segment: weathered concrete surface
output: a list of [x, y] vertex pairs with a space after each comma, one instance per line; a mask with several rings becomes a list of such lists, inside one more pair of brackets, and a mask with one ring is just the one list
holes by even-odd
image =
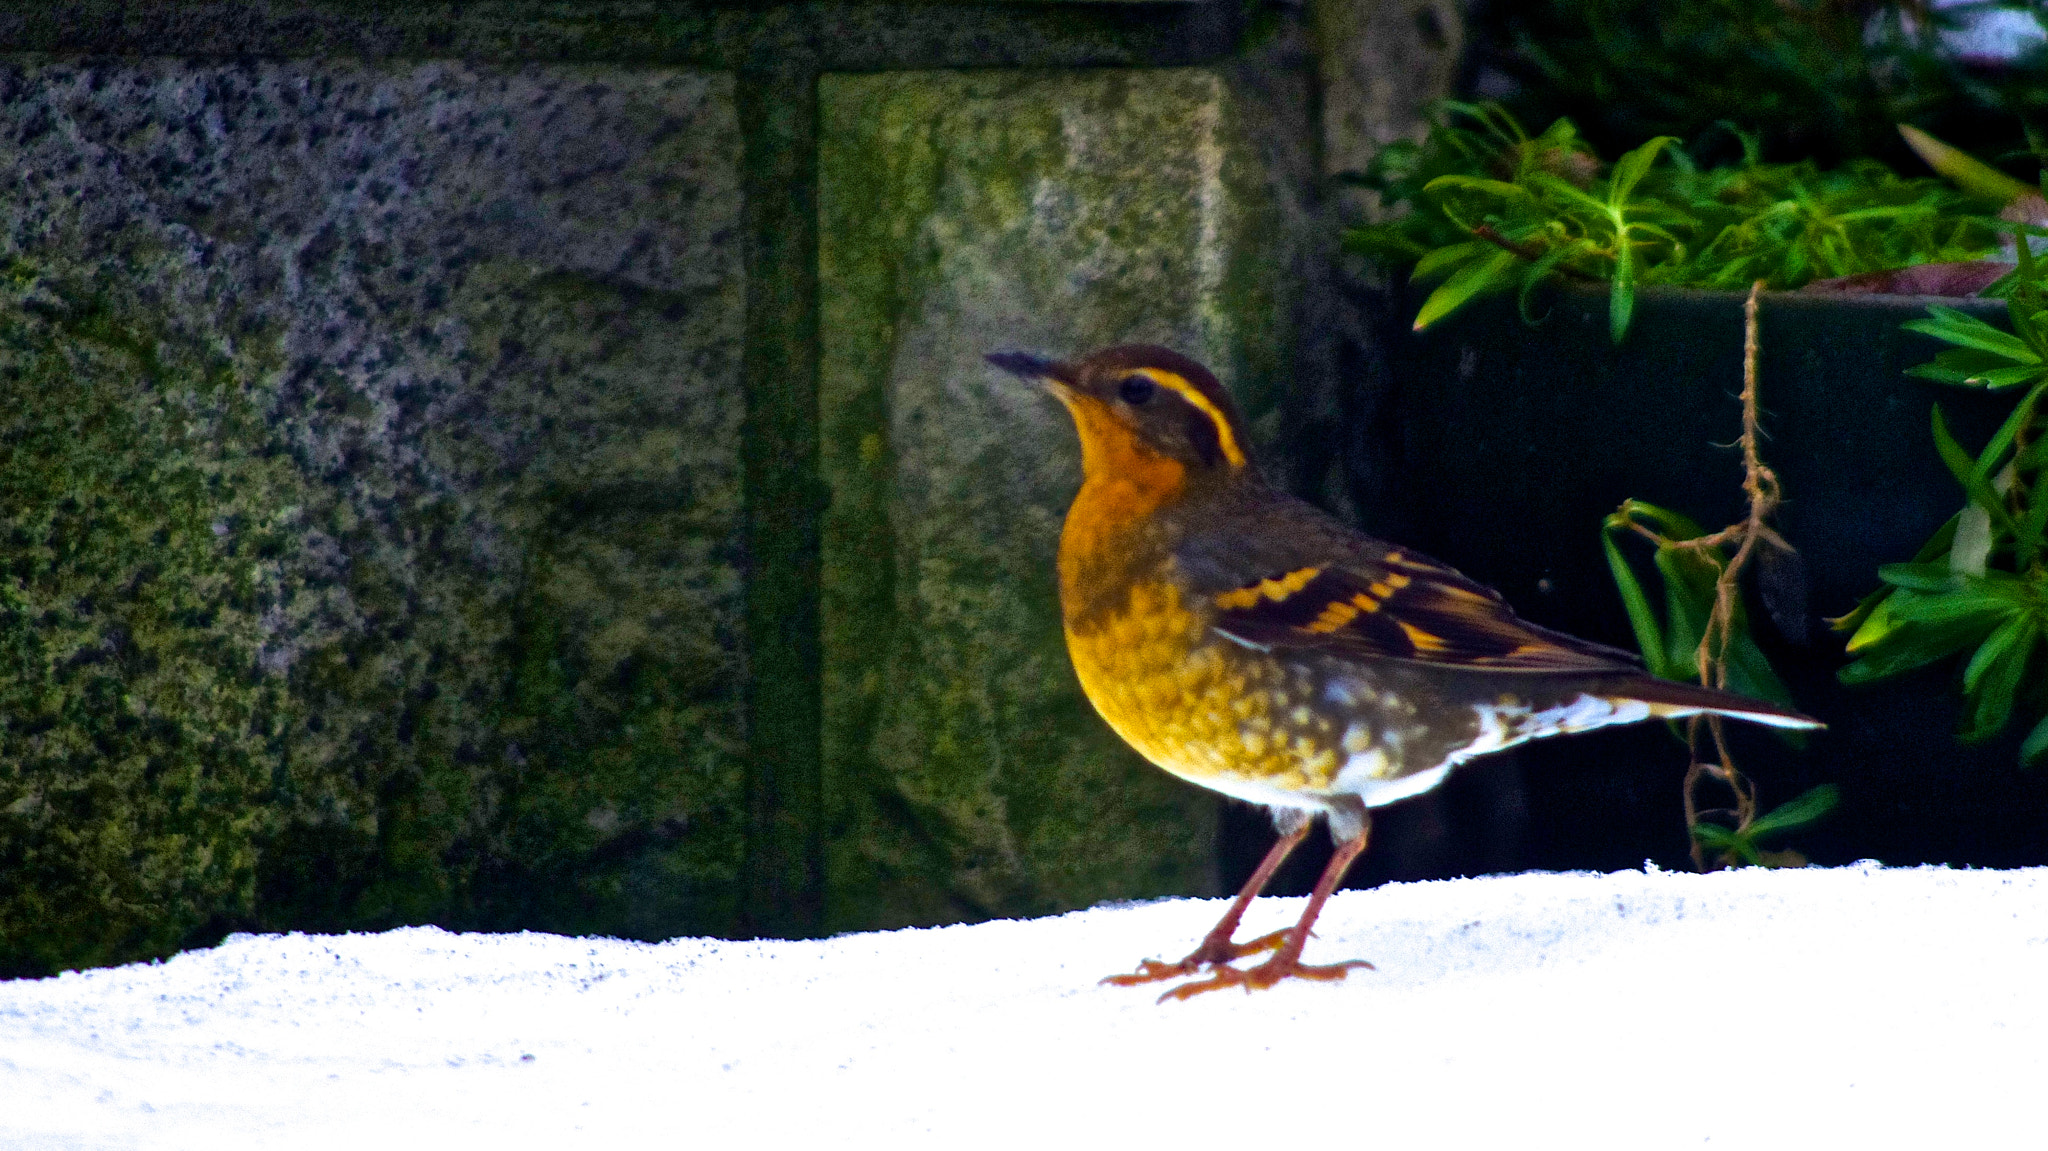
[[[253, 906], [258, 922], [332, 928], [426, 921], [669, 934], [727, 925], [739, 843], [739, 355], [742, 299], [736, 128], [730, 79], [711, 74], [551, 66], [476, 68], [453, 64], [78, 62], [17, 57], [0, 66], [0, 245], [129, 324], [234, 360], [233, 398], [264, 415], [211, 449], [237, 460], [289, 461], [294, 506], [256, 510], [284, 522], [260, 609], [233, 639], [257, 654], [241, 673], [283, 687], [262, 799], [276, 823]], [[0, 766], [0, 810], [40, 785], [17, 760]], [[245, 922], [253, 907], [246, 882], [196, 912]], [[77, 564], [134, 562], [88, 549]], [[232, 529], [211, 562], [234, 563]], [[32, 834], [0, 821], [0, 840]], [[109, 819], [128, 800], [105, 795]]]
[[[1465, 0], [1313, 0], [1308, 7], [1308, 23], [1317, 58], [1322, 102], [1323, 171], [1330, 174], [1363, 171], [1382, 147], [1400, 139], [1420, 140], [1427, 130], [1427, 111], [1432, 103], [1452, 95], [1465, 43]], [[1348, 214], [1376, 219], [1381, 212], [1376, 193], [1348, 188], [1341, 202]]]
[[936, 73], [825, 77], [820, 85], [821, 453], [832, 502], [825, 528], [825, 754], [832, 821], [830, 919], [837, 927], [876, 926], [1049, 911], [1099, 900], [1213, 890], [1216, 801], [1142, 763], [1107, 730], [1080, 695], [1060, 640], [1053, 563], [1058, 524], [1079, 480], [1078, 452], [1069, 420], [1055, 404], [986, 367], [983, 353], [1006, 347], [1072, 355], [1117, 341], [1176, 345], [1217, 367], [1267, 439], [1283, 421], [1281, 398], [1292, 362], [1299, 209], [1258, 147], [1274, 137], [1273, 110], [1303, 103], [1244, 95], [1222, 69], [1074, 73]]

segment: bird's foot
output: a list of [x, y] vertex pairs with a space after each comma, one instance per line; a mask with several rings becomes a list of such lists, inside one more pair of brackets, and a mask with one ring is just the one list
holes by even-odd
[[1171, 963], [1150, 959], [1142, 960], [1137, 972], [1107, 976], [1099, 982], [1120, 986], [1129, 986], [1195, 975], [1204, 967], [1221, 968], [1239, 958], [1277, 950], [1284, 946], [1292, 928], [1272, 932], [1241, 944], [1213, 937], [1208, 938], [1184, 959]]
[[1206, 978], [1185, 983], [1162, 994], [1157, 1002], [1163, 1003], [1170, 999], [1183, 1001], [1203, 993], [1227, 987], [1240, 986], [1248, 992], [1269, 988], [1290, 977], [1318, 981], [1335, 981], [1345, 979], [1352, 968], [1375, 969], [1369, 961], [1355, 960], [1327, 965], [1310, 965], [1301, 963], [1297, 954], [1290, 955], [1283, 951], [1257, 966], [1242, 970], [1222, 964], [1213, 966]]

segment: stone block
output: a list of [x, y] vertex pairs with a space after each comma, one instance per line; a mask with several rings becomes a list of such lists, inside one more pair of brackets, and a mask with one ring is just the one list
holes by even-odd
[[[1322, 112], [1322, 164], [1327, 173], [1363, 172], [1383, 146], [1401, 139], [1420, 140], [1426, 133], [1428, 108], [1453, 94], [1466, 40], [1466, 0], [1314, 0], [1308, 7], [1308, 20], [1318, 62]], [[1347, 215], [1378, 220], [1383, 214], [1376, 193], [1354, 188], [1339, 193]]]
[[985, 366], [983, 353], [1010, 347], [1064, 355], [1134, 340], [1169, 344], [1207, 360], [1234, 389], [1265, 439], [1279, 428], [1292, 350], [1297, 218], [1265, 153], [1274, 101], [1247, 95], [1223, 68], [1073, 72], [826, 75], [820, 85], [821, 466], [831, 493], [823, 555], [826, 794], [831, 822], [829, 920], [838, 929], [1052, 912], [1108, 899], [1215, 891], [1216, 800], [1140, 761], [1099, 721], [1080, 694], [1061, 641], [1053, 565], [1058, 526], [1080, 478], [1074, 431], [1057, 404]]
[[[151, 347], [188, 349], [196, 370], [108, 409], [137, 430], [120, 444], [164, 442], [154, 403], [205, 408], [196, 474], [257, 476], [233, 491], [204, 484], [165, 523], [212, 522], [213, 537], [175, 553], [196, 601], [161, 622], [189, 646], [226, 627], [188, 698], [136, 696], [130, 712], [166, 731], [220, 727], [207, 693], [246, 682], [277, 693], [239, 783], [259, 799], [232, 881], [214, 882], [183, 922], [338, 929], [416, 922], [659, 935], [726, 928], [741, 850], [739, 363], [744, 292], [739, 235], [739, 138], [730, 77], [677, 70], [438, 63], [86, 61], [17, 57], [0, 62], [0, 252], [65, 301], [52, 315], [109, 315]], [[216, 867], [173, 821], [133, 815], [134, 797], [112, 781], [82, 818], [121, 821], [166, 852], [165, 874]], [[15, 810], [46, 789], [27, 759], [0, 764], [0, 852], [58, 850]], [[145, 559], [111, 544], [71, 555], [109, 590], [103, 610], [134, 616]], [[72, 711], [65, 737], [88, 749], [118, 717]], [[147, 467], [100, 478], [152, 508]], [[57, 601], [72, 575], [10, 592]], [[162, 933], [107, 954], [160, 952]], [[57, 513], [9, 507], [21, 524]]]

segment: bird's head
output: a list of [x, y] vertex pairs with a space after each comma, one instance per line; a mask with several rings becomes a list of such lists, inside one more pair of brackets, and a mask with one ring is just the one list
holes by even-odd
[[1062, 401], [1074, 418], [1081, 439], [1085, 479], [1137, 478], [1134, 472], [1173, 472], [1176, 479], [1223, 478], [1252, 474], [1236, 406], [1214, 375], [1195, 360], [1161, 346], [1124, 345], [1097, 351], [1069, 365], [1019, 351], [988, 354], [987, 361], [1023, 379], [1041, 384]]

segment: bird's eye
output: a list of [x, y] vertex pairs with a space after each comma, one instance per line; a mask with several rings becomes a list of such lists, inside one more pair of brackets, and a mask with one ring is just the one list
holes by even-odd
[[1120, 398], [1128, 404], [1135, 406], [1143, 405], [1151, 398], [1157, 387], [1152, 380], [1141, 374], [1134, 374], [1123, 378], [1120, 382], [1118, 392]]

